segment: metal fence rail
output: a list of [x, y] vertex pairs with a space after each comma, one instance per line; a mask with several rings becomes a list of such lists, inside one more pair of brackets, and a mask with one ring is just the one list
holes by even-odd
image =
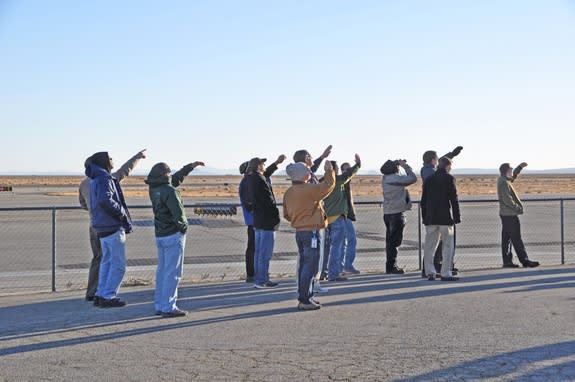
[[[89, 220], [87, 212], [77, 207], [31, 207], [27, 208], [0, 208], [0, 293], [15, 293], [26, 291], [81, 289], [85, 287], [91, 255], [88, 230]], [[245, 273], [245, 259], [246, 229], [238, 204], [192, 204], [186, 206], [190, 223], [187, 239], [183, 282], [190, 282], [243, 279]], [[530, 258], [551, 265], [575, 262], [575, 198], [525, 199], [526, 214], [521, 217], [523, 236]], [[455, 261], [460, 270], [501, 267], [500, 226], [497, 201], [493, 199], [461, 200], [462, 223], [457, 226], [457, 245]], [[151, 206], [129, 206], [134, 223], [134, 232], [127, 236], [127, 270], [124, 285], [142, 285], [153, 283], [156, 261], [156, 250]], [[385, 232], [381, 202], [356, 202], [358, 245], [356, 267], [365, 272], [377, 272], [385, 269]], [[412, 211], [406, 213], [408, 221], [398, 259], [398, 265], [412, 271], [420, 269], [422, 246], [425, 231], [421, 223], [419, 206], [416, 202]], [[297, 252], [293, 229], [284, 220], [277, 233], [273, 259], [270, 266], [270, 272], [275, 278], [295, 275]]]

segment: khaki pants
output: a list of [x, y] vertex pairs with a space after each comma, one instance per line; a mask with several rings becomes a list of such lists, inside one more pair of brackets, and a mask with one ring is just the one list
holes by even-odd
[[442, 254], [443, 260], [441, 268], [441, 277], [448, 277], [452, 276], [452, 270], [454, 247], [454, 226], [440, 225], [426, 225], [426, 234], [424, 250], [424, 264], [427, 275], [435, 274], [434, 255], [440, 241], [442, 241], [443, 249]]

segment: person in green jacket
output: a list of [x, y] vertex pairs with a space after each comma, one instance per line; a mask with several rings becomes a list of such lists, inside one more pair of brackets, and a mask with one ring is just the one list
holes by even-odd
[[528, 164], [524, 162], [513, 170], [509, 163], [502, 164], [499, 169], [501, 175], [498, 179], [497, 186], [498, 197], [500, 208], [500, 216], [502, 223], [502, 255], [504, 268], [515, 268], [519, 266], [512, 261], [513, 254], [511, 245], [515, 250], [518, 258], [524, 267], [535, 267], [539, 266], [539, 262], [529, 260], [521, 235], [521, 229], [518, 215], [523, 214], [524, 210], [521, 202], [512, 184], [515, 180], [523, 168]]
[[171, 170], [167, 164], [160, 162], [153, 166], [145, 182], [149, 187], [149, 195], [153, 209], [158, 262], [156, 273], [156, 282], [154, 302], [156, 315], [164, 317], [176, 317], [185, 316], [186, 312], [177, 307], [177, 288], [182, 276], [184, 257], [184, 252], [188, 223], [180, 194], [176, 188], [182, 183], [184, 178], [197, 166], [204, 166], [203, 162], [190, 163], [172, 175]]
[[328, 281], [347, 281], [346, 277], [341, 275], [342, 271], [342, 264], [344, 256], [344, 249], [346, 234], [346, 224], [349, 207], [345, 192], [345, 185], [348, 184], [358, 171], [361, 166], [361, 161], [360, 157], [357, 153], [355, 156], [355, 165], [350, 169], [344, 173], [337, 175], [338, 166], [336, 162], [332, 160], [332, 166], [336, 172], [336, 183], [334, 189], [324, 200], [325, 210], [328, 222], [328, 227], [330, 239], [329, 254], [329, 260], [327, 266], [327, 273]]

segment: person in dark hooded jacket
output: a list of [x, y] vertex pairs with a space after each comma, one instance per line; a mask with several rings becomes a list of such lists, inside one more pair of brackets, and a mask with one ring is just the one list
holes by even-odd
[[125, 235], [133, 230], [131, 219], [120, 184], [118, 179], [111, 175], [113, 163], [107, 152], [97, 152], [85, 161], [85, 175], [92, 179], [90, 186], [90, 200], [91, 222], [99, 238], [102, 250], [102, 258], [100, 266], [98, 285], [94, 299], [94, 305], [102, 307], [119, 307], [124, 306], [126, 302], [116, 297], [125, 272]]
[[158, 262], [156, 273], [156, 282], [154, 304], [156, 314], [165, 317], [174, 317], [185, 316], [186, 312], [177, 307], [177, 289], [182, 276], [186, 235], [188, 223], [179, 191], [175, 188], [182, 183], [185, 176], [198, 166], [204, 166], [203, 162], [190, 163], [172, 175], [171, 170], [167, 164], [160, 162], [153, 166], [145, 182], [149, 187], [149, 195], [153, 209]]

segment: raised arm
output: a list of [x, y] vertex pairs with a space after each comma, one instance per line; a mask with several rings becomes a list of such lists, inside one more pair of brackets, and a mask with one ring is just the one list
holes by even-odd
[[131, 172], [140, 160], [146, 158], [145, 153], [146, 149], [143, 149], [131, 158], [125, 163], [116, 171], [112, 173], [112, 176], [119, 180], [120, 182], [127, 177], [128, 177]]
[[172, 186], [177, 187], [182, 183], [185, 177], [186, 176], [197, 167], [200, 166], [204, 166], [204, 163], [199, 161], [195, 161], [197, 162], [190, 163], [181, 168], [180, 170], [173, 174], [172, 173], [171, 182]]

